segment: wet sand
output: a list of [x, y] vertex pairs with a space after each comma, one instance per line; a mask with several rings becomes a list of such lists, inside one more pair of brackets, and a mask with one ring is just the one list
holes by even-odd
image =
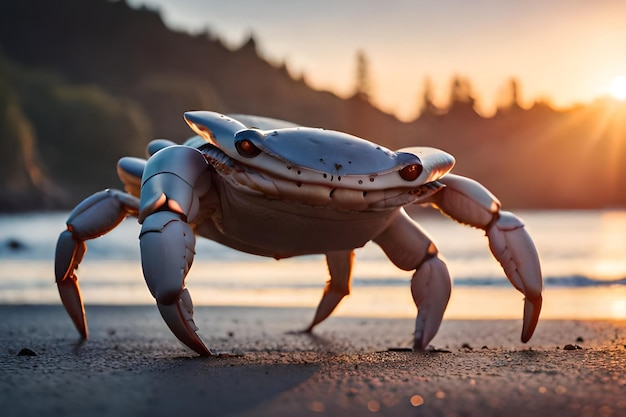
[[314, 336], [287, 334], [305, 326], [313, 313], [312, 309], [272, 308], [197, 307], [195, 315], [202, 337], [212, 350], [226, 354], [216, 358], [199, 358], [173, 339], [154, 306], [87, 306], [91, 340], [83, 344], [61, 306], [0, 306], [0, 416], [179, 416], [186, 415], [221, 416], [501, 416], [626, 416], [626, 321], [592, 321], [542, 320], [530, 344], [520, 343], [521, 320], [445, 320], [432, 345], [440, 351], [420, 354], [404, 351], [410, 344], [413, 320], [332, 317], [318, 327]]

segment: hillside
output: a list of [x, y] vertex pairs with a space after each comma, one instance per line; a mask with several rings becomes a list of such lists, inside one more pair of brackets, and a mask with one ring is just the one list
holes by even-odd
[[[467, 103], [453, 103], [440, 114], [425, 113], [412, 123], [403, 123], [356, 96], [346, 101], [329, 92], [311, 90], [303, 78], [294, 79], [283, 64], [268, 62], [258, 54], [254, 37], [237, 50], [230, 50], [219, 41], [219, 34], [191, 35], [168, 30], [156, 11], [131, 9], [124, 1], [92, 0], [5, 0], [0, 3], [0, 68], [0, 110], [0, 148], [9, 150], [0, 154], [0, 166], [14, 166], [17, 159], [31, 162], [19, 164], [3, 175], [0, 193], [0, 209], [69, 207], [89, 193], [108, 186], [119, 187], [114, 171], [115, 161], [122, 155], [142, 156], [142, 149], [153, 136], [181, 140], [191, 133], [181, 118], [184, 111], [195, 109], [258, 114], [294, 121], [301, 124], [345, 131], [380, 143], [393, 149], [405, 146], [426, 145], [439, 147], [454, 154], [458, 162], [455, 172], [475, 178], [491, 188], [508, 207], [540, 208], [555, 207], [584, 208], [626, 206], [626, 194], [619, 188], [626, 178], [626, 146], [624, 105], [604, 101], [560, 112], [539, 104], [527, 110], [516, 107], [502, 110], [492, 118], [479, 117]], [[46, 181], [32, 179], [35, 171]]]

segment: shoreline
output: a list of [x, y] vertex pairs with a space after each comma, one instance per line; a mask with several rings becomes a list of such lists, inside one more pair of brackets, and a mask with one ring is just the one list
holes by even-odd
[[[392, 416], [413, 415], [436, 416], [626, 416], [626, 320], [541, 320], [529, 344], [520, 343], [521, 320], [445, 320], [432, 345], [443, 351], [418, 354], [401, 350], [410, 345], [413, 320], [354, 317], [331, 317], [308, 336], [287, 333], [305, 327], [314, 312], [308, 308], [196, 307], [195, 320], [202, 338], [212, 350], [228, 354], [217, 358], [201, 359], [178, 343], [163, 323], [155, 306], [86, 306], [91, 340], [82, 343], [61, 305], [0, 305], [0, 371], [0, 408], [5, 416], [167, 416], [193, 413], [214, 416]], [[18, 356], [21, 349], [29, 349], [37, 356]]]
[[[544, 299], [541, 316], [542, 320], [626, 320], [626, 286], [606, 286], [584, 287], [545, 287], [543, 294]], [[186, 287], [191, 291], [195, 308], [233, 308], [252, 309], [256, 308], [271, 309], [275, 308], [300, 309], [311, 314], [317, 306], [323, 291], [323, 284], [309, 288], [207, 288], [192, 282]], [[468, 320], [521, 319], [523, 311], [523, 295], [510, 286], [453, 286], [450, 299], [443, 320]], [[414, 319], [416, 311], [407, 283], [407, 287], [357, 287], [339, 305], [331, 317], [360, 318]], [[150, 307], [154, 305], [154, 299], [143, 282], [138, 280], [132, 287], [126, 286], [116, 287], [114, 281], [110, 289], [103, 290], [98, 280], [94, 285], [86, 278], [80, 282], [84, 301], [93, 307], [120, 306], [139, 306]], [[32, 288], [18, 290], [10, 286], [0, 292], [0, 306], [43, 305], [60, 305], [57, 287], [47, 279]]]

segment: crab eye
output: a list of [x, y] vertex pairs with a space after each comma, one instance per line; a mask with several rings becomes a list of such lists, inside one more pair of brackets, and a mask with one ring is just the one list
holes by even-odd
[[236, 142], [235, 146], [237, 150], [240, 155], [247, 158], [251, 158], [256, 156], [262, 151], [253, 144], [249, 139], [243, 139]]
[[400, 176], [405, 180], [408, 181], [413, 181], [418, 178], [422, 171], [422, 166], [419, 164], [412, 164], [406, 166], [399, 171]]

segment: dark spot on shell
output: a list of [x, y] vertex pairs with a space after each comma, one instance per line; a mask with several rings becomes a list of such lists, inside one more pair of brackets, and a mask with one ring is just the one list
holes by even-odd
[[296, 183], [297, 187], [300, 187], [298, 188], [302, 187], [303, 183], [299, 181]]
[[363, 184], [363, 181], [362, 180], [358, 180], [358, 184]]
[[299, 175], [301, 175], [301, 170], [298, 170], [297, 173]]
[[322, 158], [320, 158], [319, 161], [324, 164], [325, 164], [325, 160]]
[[335, 168], [338, 172], [342, 167], [342, 165], [340, 164], [335, 164]]
[[374, 177], [370, 177], [369, 180], [370, 182], [374, 182]]
[[341, 176], [338, 176], [337, 179], [339, 181], [341, 181]]
[[323, 175], [324, 178], [327, 178], [328, 176], [325, 172]]
[[28, 348], [23, 348], [18, 352], [17, 356], [37, 356], [37, 354], [32, 350]]
[[332, 200], [333, 196], [333, 195], [336, 189], [332, 189], [329, 194], [329, 196]]
[[287, 169], [290, 170], [293, 168], [290, 166], [286, 166]]

